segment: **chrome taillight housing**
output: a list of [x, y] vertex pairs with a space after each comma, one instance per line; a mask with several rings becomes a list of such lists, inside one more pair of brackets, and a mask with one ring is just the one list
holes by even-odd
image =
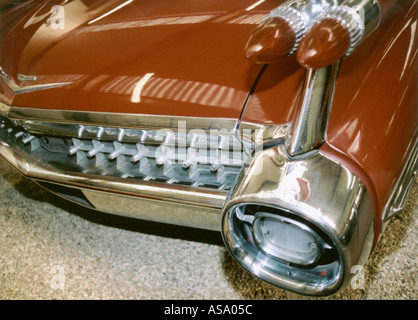
[[250, 62], [261, 63], [270, 63], [280, 58], [291, 54], [297, 51], [297, 59], [302, 66], [309, 68], [320, 68], [328, 66], [351, 54], [364, 39], [377, 28], [380, 22], [380, 8], [377, 0], [338, 0], [334, 1], [298, 0], [288, 0], [273, 10], [263, 19], [250, 36], [245, 48], [245, 55]]
[[225, 240], [235, 259], [246, 269], [263, 280], [291, 291], [306, 294], [321, 294], [322, 289], [325, 294], [335, 290], [340, 286], [343, 280], [343, 256], [339, 253], [336, 245], [326, 233], [307, 220], [302, 219], [293, 213], [281, 208], [253, 203], [242, 203], [232, 207], [226, 216], [222, 226], [229, 229], [225, 234]]
[[336, 293], [350, 281], [351, 268], [356, 265], [363, 265], [372, 249], [374, 233], [374, 210], [370, 195], [361, 180], [347, 168], [323, 155], [320, 150], [296, 157], [289, 156], [283, 141], [278, 141], [278, 145], [258, 152], [249, 165], [245, 166], [229, 196], [223, 211], [221, 230], [226, 246], [235, 260], [251, 273], [261, 279], [284, 289], [305, 295], [321, 296]]

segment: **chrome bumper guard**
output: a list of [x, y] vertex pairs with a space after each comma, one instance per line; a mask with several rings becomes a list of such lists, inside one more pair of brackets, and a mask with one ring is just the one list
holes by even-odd
[[[303, 157], [289, 157], [283, 140], [279, 145], [259, 152], [251, 163], [244, 168], [234, 188], [229, 195], [223, 211], [222, 232], [227, 247], [237, 261], [252, 274], [272, 284], [303, 295], [321, 296], [334, 294], [347, 285], [353, 275], [352, 268], [357, 265], [363, 266], [372, 249], [374, 234], [374, 211], [370, 195], [361, 181], [345, 167], [323, 155], [320, 151], [313, 151]], [[290, 240], [274, 234], [273, 223], [279, 231], [283, 225], [298, 232], [301, 236]], [[290, 251], [303, 237], [310, 239], [304, 247], [299, 244], [295, 247], [300, 249], [300, 257], [284, 260], [283, 256], [296, 253]], [[305, 254], [311, 258], [305, 261], [300, 259]]]

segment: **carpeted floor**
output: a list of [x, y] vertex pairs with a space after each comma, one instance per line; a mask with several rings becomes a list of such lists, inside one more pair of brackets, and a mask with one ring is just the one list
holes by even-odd
[[[224, 247], [219, 233], [146, 222], [99, 213], [79, 207], [51, 194], [24, 178], [0, 159], [0, 299], [226, 299], [287, 299], [285, 292], [252, 277], [234, 262]], [[365, 288], [350, 288], [331, 299], [417, 299], [417, 243], [418, 183], [414, 188], [404, 212], [391, 221], [377, 248], [365, 266]]]

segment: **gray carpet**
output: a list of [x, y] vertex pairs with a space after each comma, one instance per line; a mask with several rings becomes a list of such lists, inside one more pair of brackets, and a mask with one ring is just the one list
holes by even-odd
[[[51, 194], [24, 178], [0, 159], [0, 299], [6, 300], [15, 299], [287, 299], [286, 292], [254, 278], [236, 264], [227, 252], [218, 233], [141, 221], [99, 213], [79, 207]], [[414, 188], [404, 212], [392, 220], [378, 246], [365, 267], [365, 283], [363, 288], [350, 288], [331, 299], [417, 299], [417, 241], [418, 183]]]

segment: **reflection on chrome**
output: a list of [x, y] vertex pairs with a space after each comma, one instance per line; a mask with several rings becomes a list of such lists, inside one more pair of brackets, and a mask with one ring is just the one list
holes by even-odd
[[309, 170], [304, 162], [297, 162], [292, 168], [291, 172], [283, 178], [277, 189], [273, 191], [281, 198], [285, 201], [289, 203], [296, 204], [301, 201], [306, 201], [309, 197], [311, 192], [310, 188], [310, 184], [308, 180], [302, 178], [305, 171]]
[[[229, 195], [223, 211], [222, 224], [222, 234], [228, 248], [235, 259], [244, 267], [259, 278], [276, 285], [301, 294], [314, 295], [325, 295], [335, 293], [349, 282], [351, 266], [364, 264], [372, 246], [374, 233], [374, 212], [370, 196], [360, 179], [342, 165], [329, 159], [317, 151], [311, 152], [310, 157], [302, 159], [290, 158], [282, 141], [278, 146], [258, 152], [252, 162], [243, 169], [234, 187]], [[295, 238], [302, 234], [307, 243], [297, 243]], [[286, 243], [282, 241], [283, 234], [277, 234], [283, 232], [290, 237]], [[260, 215], [267, 220], [260, 224], [257, 220]], [[323, 248], [315, 253], [310, 242], [314, 242], [315, 248]], [[290, 249], [299, 255], [289, 255]]]
[[37, 75], [37, 80], [36, 78], [37, 83], [41, 84], [46, 83], [67, 82], [72, 82], [81, 81], [88, 76], [80, 74], [63, 74], [61, 75]]

